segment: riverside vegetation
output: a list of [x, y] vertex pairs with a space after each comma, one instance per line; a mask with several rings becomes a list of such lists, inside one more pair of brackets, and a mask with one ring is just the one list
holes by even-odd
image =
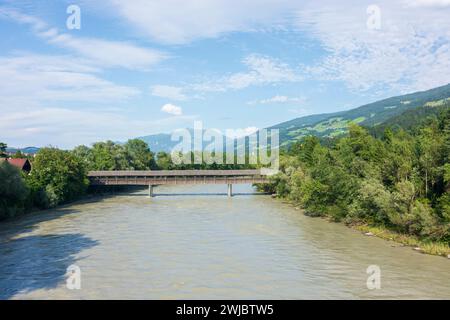
[[[221, 170], [250, 168], [250, 165], [210, 164], [181, 164], [177, 165], [172, 162], [170, 154], [161, 151], [155, 156], [146, 143], [139, 139], [130, 139], [124, 145], [110, 141], [94, 143], [92, 147], [79, 146], [70, 151], [49, 147], [40, 149], [34, 158], [30, 158], [32, 169], [28, 175], [5, 161], [0, 162], [0, 220], [13, 217], [32, 210], [49, 208], [78, 199], [90, 192], [87, 172], [93, 170], [152, 170], [217, 169]], [[6, 143], [0, 143], [0, 157], [6, 157]], [[191, 153], [191, 160], [195, 155]], [[226, 159], [226, 154], [222, 155]]]
[[312, 136], [307, 137], [291, 145], [280, 157], [280, 173], [273, 177], [271, 183], [259, 186], [261, 190], [274, 193], [278, 196], [304, 208], [307, 215], [326, 217], [334, 221], [342, 221], [365, 232], [416, 247], [423, 252], [447, 256], [450, 252], [450, 107], [442, 107], [439, 113], [408, 126], [408, 130], [393, 126], [384, 127], [381, 135], [377, 127], [370, 130], [354, 124], [350, 125], [348, 135], [337, 139], [322, 139]]

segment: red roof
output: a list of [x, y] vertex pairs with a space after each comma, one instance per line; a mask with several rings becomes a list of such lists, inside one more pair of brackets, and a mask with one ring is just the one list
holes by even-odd
[[19, 168], [19, 169], [23, 170], [27, 163], [29, 164], [29, 163], [28, 159], [24, 158], [11, 158], [7, 160], [7, 162], [14, 166]]
[[23, 167], [28, 160], [27, 159], [17, 158], [10, 158], [12, 159], [8, 159], [8, 162], [13, 165], [19, 167]]

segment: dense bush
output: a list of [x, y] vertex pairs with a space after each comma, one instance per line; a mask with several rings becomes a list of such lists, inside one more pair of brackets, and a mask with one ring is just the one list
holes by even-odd
[[348, 136], [329, 142], [328, 146], [322, 145], [316, 137], [309, 137], [291, 146], [288, 152], [282, 155], [280, 162], [281, 172], [262, 188], [277, 194], [303, 206], [309, 215], [323, 215], [350, 223], [362, 222], [387, 227], [402, 233], [410, 234], [426, 239], [450, 242], [450, 110], [446, 109], [437, 117], [432, 118], [412, 128], [409, 132], [399, 129], [393, 131], [387, 127], [382, 138], [375, 138], [365, 129], [356, 125], [350, 126]]
[[21, 172], [15, 167], [3, 160], [0, 164], [0, 219], [3, 219], [14, 216], [23, 212], [26, 204], [25, 201], [28, 194], [28, 190], [21, 176]]
[[42, 148], [37, 154], [33, 162], [33, 168], [31, 172], [27, 177], [27, 181], [33, 194], [33, 201], [40, 207], [50, 206], [51, 207], [77, 198], [81, 195], [85, 193], [88, 183], [85, 166], [82, 160], [69, 151], [65, 151], [54, 148]]

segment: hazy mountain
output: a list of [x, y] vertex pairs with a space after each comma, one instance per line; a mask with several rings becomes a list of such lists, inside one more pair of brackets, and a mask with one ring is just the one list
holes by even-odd
[[176, 141], [171, 141], [171, 134], [167, 134], [163, 133], [162, 134], [158, 134], [150, 135], [139, 137], [137, 138], [142, 140], [148, 144], [152, 152], [157, 153], [161, 151], [165, 151], [167, 152], [171, 150], [178, 142]]
[[25, 154], [36, 154], [39, 150], [41, 148], [36, 147], [32, 147], [18, 148], [8, 147], [6, 150], [6, 152], [11, 153], [15, 153], [18, 151], [20, 151]]

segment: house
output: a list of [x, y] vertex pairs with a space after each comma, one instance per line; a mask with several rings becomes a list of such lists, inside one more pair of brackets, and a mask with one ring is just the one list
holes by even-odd
[[25, 158], [4, 158], [6, 159], [1, 158], [0, 161], [5, 161], [14, 166], [25, 172], [29, 173], [31, 170], [31, 164], [29, 160]]

